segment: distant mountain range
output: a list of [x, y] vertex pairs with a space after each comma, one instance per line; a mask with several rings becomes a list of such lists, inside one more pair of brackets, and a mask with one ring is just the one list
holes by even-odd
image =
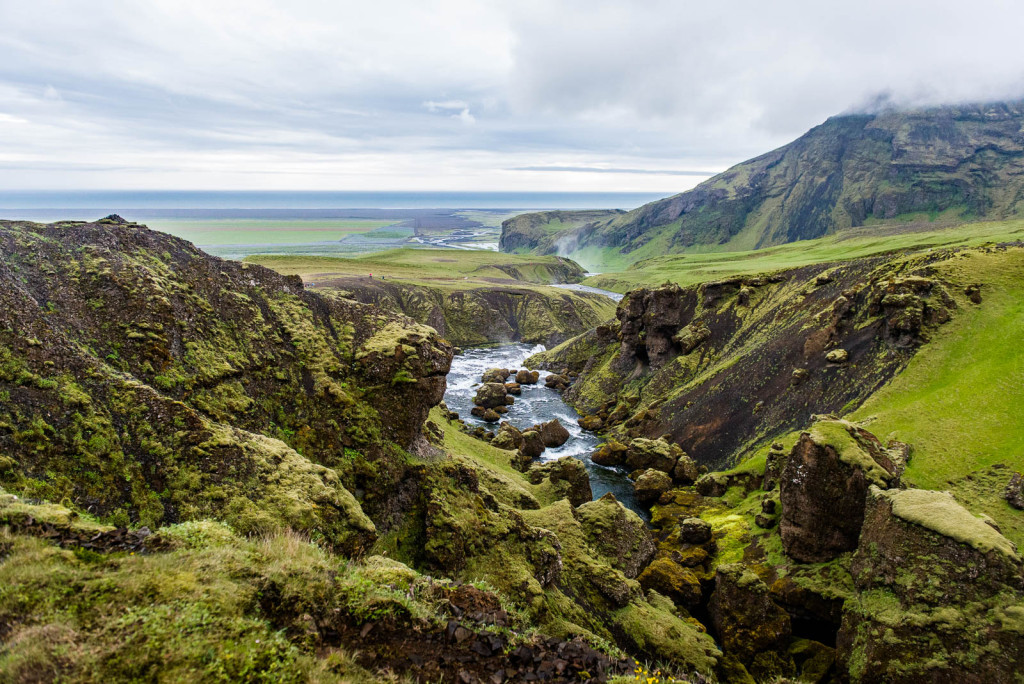
[[894, 222], [1001, 218], [1018, 214], [1024, 206], [1024, 101], [835, 116], [783, 147], [737, 165], [686, 192], [644, 205], [632, 211], [546, 212], [518, 216], [503, 223], [501, 250], [572, 255], [588, 248], [611, 250], [626, 261], [694, 249], [749, 250], [822, 236], [853, 227]]

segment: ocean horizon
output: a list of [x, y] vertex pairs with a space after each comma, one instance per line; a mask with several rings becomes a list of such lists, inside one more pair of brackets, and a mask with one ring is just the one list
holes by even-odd
[[447, 209], [485, 210], [620, 209], [629, 210], [666, 196], [672, 193], [588, 192], [515, 192], [335, 191], [57, 191], [35, 190], [31, 191], [0, 191], [0, 219], [93, 218], [113, 213], [124, 214], [130, 219], [163, 218], [321, 218], [352, 217], [353, 211]]

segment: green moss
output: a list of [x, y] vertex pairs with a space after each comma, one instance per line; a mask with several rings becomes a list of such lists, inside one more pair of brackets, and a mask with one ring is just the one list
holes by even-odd
[[975, 549], [985, 553], [995, 550], [1019, 562], [1020, 557], [1012, 543], [993, 528], [958, 504], [950, 493], [919, 489], [906, 490], [892, 490], [878, 493], [885, 496], [892, 505], [893, 514], [906, 521], [916, 524], [970, 546]]
[[851, 433], [853, 426], [845, 421], [819, 421], [812, 426], [809, 432], [812, 439], [819, 445], [833, 447], [841, 461], [861, 470], [870, 483], [883, 487], [887, 486], [890, 476], [888, 472], [872, 458], [870, 454], [861, 447]]

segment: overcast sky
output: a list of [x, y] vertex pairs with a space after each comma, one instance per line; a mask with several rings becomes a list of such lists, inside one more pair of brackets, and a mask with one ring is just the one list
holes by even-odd
[[1010, 0], [810, 2], [788, 0], [737, 2], [550, 0], [409, 2], [329, 0], [0, 0], [0, 186], [6, 189], [89, 188], [397, 190], [565, 190], [680, 191], [737, 162], [783, 144], [833, 114], [863, 107], [881, 96], [901, 104], [925, 104], [1024, 96], [1024, 4]]

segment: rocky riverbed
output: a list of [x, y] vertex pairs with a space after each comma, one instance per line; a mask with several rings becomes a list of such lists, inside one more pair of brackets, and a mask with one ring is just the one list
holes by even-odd
[[[573, 456], [583, 462], [589, 474], [594, 500], [611, 491], [620, 502], [648, 520], [650, 513], [637, 503], [632, 484], [623, 471], [598, 465], [592, 462], [591, 455], [602, 441], [595, 433], [582, 430], [577, 423], [580, 416], [574, 408], [564, 402], [560, 393], [545, 386], [544, 379], [550, 374], [541, 370], [538, 384], [521, 386], [522, 392], [501, 419], [521, 429], [556, 419], [570, 432], [570, 439], [561, 447], [545, 449], [540, 458], [542, 462], [553, 461], [565, 456]], [[454, 358], [448, 377], [448, 385], [444, 400], [448, 407], [459, 414], [468, 425], [484, 427], [489, 430], [496, 430], [498, 426], [471, 415], [474, 395], [484, 372], [492, 368], [523, 369], [523, 361], [530, 355], [544, 351], [543, 345], [512, 344], [497, 347], [469, 349]]]

